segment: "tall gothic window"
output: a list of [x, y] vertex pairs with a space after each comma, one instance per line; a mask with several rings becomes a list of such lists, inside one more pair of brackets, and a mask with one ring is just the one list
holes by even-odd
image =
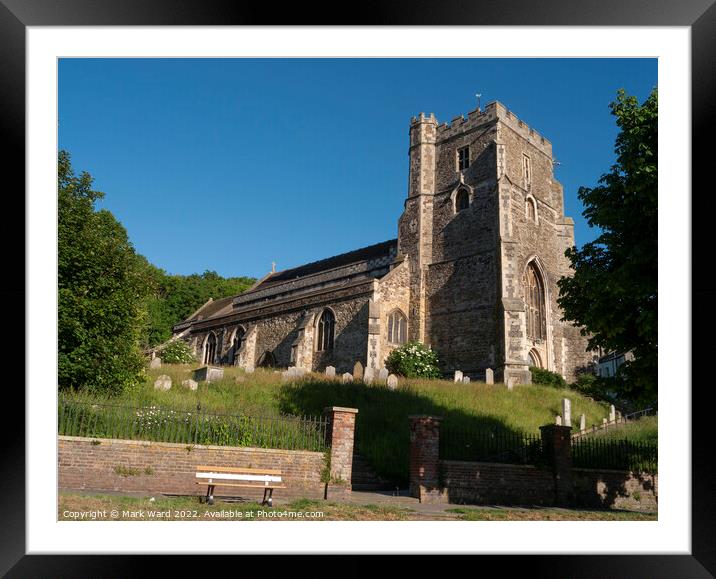
[[527, 338], [535, 340], [541, 340], [546, 338], [545, 294], [543, 281], [533, 261], [528, 267], [526, 272], [525, 289], [526, 312], [527, 322]]
[[215, 336], [213, 332], [209, 334], [209, 336], [205, 344], [204, 357], [204, 364], [213, 364], [216, 352], [217, 341]]
[[242, 345], [245, 332], [243, 327], [239, 326], [236, 331], [233, 339], [229, 354], [229, 363], [233, 365], [236, 360], [237, 355]]
[[394, 344], [404, 344], [407, 340], [407, 318], [398, 310], [396, 310], [388, 316], [388, 342]]
[[457, 193], [455, 199], [455, 211], [459, 212], [469, 207], [469, 196], [468, 192], [464, 189], [460, 189]]
[[316, 351], [328, 351], [333, 349], [334, 342], [335, 322], [335, 317], [333, 313], [330, 309], [325, 309], [319, 320], [317, 328], [317, 334]]

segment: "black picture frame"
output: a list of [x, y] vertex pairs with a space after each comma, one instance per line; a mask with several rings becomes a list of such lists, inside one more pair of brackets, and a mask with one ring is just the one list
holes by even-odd
[[[692, 197], [693, 208], [698, 198], [698, 212], [692, 212], [692, 310], [700, 315], [692, 327], [693, 364], [709, 359], [710, 340], [698, 338], [698, 329], [712, 327], [716, 287], [704, 267], [710, 247], [709, 228], [714, 196], [704, 177], [713, 170], [714, 96], [716, 92], [716, 7], [713, 0], [602, 0], [598, 2], [547, 0], [536, 2], [508, 0], [467, 3], [463, 0], [419, 1], [392, 1], [388, 6], [366, 1], [347, 12], [350, 21], [319, 4], [295, 3], [276, 9], [275, 5], [213, 0], [0, 0], [0, 57], [1, 133], [7, 145], [2, 161], [6, 181], [15, 178], [15, 187], [6, 191], [6, 200], [24, 190], [25, 120], [25, 38], [27, 26], [208, 25], [315, 24], [418, 25], [684, 26], [691, 28], [692, 52], [692, 152], [693, 190], [703, 183], [702, 195]], [[480, 575], [497, 564], [503, 577], [522, 569], [531, 576], [618, 577], [707, 577], [716, 575], [716, 480], [711, 440], [712, 411], [709, 402], [709, 376], [702, 383], [695, 372], [680, 384], [665, 386], [688, 390], [693, 382], [701, 387], [692, 389], [692, 555], [602, 555], [482, 556], [479, 563], [469, 562]], [[153, 575], [158, 564], [166, 574], [176, 565], [187, 571], [194, 565], [207, 566], [205, 557], [188, 559], [177, 556], [134, 556], [26, 555], [24, 410], [24, 392], [15, 386], [5, 388], [4, 403], [21, 425], [4, 429], [0, 497], [0, 571], [8, 577], [97, 577]], [[6, 271], [12, 272], [13, 283], [0, 288], [6, 305], [25, 303], [24, 253], [17, 251], [18, 239], [23, 239], [24, 207], [19, 205], [5, 230], [5, 256]], [[353, 563], [336, 562], [343, 574], [358, 575], [367, 572], [368, 560], [355, 555]], [[296, 561], [272, 559], [271, 571], [293, 571]], [[424, 574], [428, 572], [424, 561], [403, 558], [401, 564], [412, 566], [417, 562]], [[256, 562], [256, 557], [243, 555], [240, 560], [242, 569]], [[17, 320], [12, 335], [16, 350], [22, 321]], [[25, 351], [26, 364], [33, 353]], [[326, 572], [337, 569], [329, 563]], [[662, 363], [684, 363], [666, 359]], [[437, 566], [445, 568], [438, 557]]]

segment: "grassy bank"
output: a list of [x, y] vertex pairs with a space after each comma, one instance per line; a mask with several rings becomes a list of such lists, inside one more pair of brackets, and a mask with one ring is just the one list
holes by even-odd
[[[78, 400], [94, 403], [106, 403], [136, 407], [156, 407], [178, 411], [213, 413], [269, 417], [281, 415], [319, 416], [326, 406], [357, 407], [356, 451], [366, 457], [380, 475], [401, 484], [406, 483], [409, 446], [408, 416], [416, 414], [443, 415], [443, 431], [446, 435], [455, 434], [455, 444], [460, 444], [460, 433], [494, 433], [499, 436], [517, 437], [524, 433], [539, 435], [539, 426], [554, 422], [554, 417], [561, 412], [561, 400], [566, 397], [571, 400], [573, 421], [584, 412], [588, 424], [599, 424], [608, 413], [608, 407], [572, 391], [537, 385], [516, 386], [511, 392], [502, 384], [489, 385], [478, 382], [466, 384], [440, 380], [401, 379], [397, 389], [393, 391], [382, 385], [366, 385], [360, 382], [343, 384], [338, 380], [330, 380], [321, 375], [311, 374], [292, 382], [283, 382], [279, 373], [269, 370], [259, 370], [248, 374], [237, 368], [225, 368], [223, 380], [209, 384], [201, 383], [195, 392], [181, 387], [181, 381], [191, 377], [192, 365], [165, 365], [160, 369], [149, 371], [144, 383], [120, 396], [109, 399], [85, 393], [73, 395]], [[152, 384], [160, 374], [170, 375], [173, 385], [169, 391], [155, 391]]]
[[608, 428], [588, 434], [589, 437], [607, 440], [627, 440], [637, 442], [653, 443], [656, 444], [658, 440], [658, 416], [647, 416], [622, 424], [615, 425]]

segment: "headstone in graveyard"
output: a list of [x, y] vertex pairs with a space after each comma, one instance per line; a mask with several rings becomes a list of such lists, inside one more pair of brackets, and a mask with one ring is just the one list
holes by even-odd
[[463, 374], [462, 371], [458, 370], [456, 370], [454, 374], [454, 383], [461, 382], [463, 378]]
[[571, 426], [571, 403], [569, 399], [565, 398], [562, 401], [562, 405], [564, 421], [563, 422], [564, 426]]
[[397, 388], [398, 382], [397, 376], [393, 374], [389, 374], [388, 378], [387, 379], [387, 385], [390, 390], [394, 390]]
[[327, 366], [325, 370], [325, 373], [326, 377], [331, 378], [335, 377], [336, 373], [336, 370], [334, 366]]
[[170, 389], [172, 385], [172, 381], [170, 376], [166, 375], [161, 375], [154, 381], [154, 389], [157, 390], [166, 391]]
[[488, 368], [486, 371], [486, 384], [494, 384], [494, 373], [492, 369]]
[[347, 372], [342, 375], [342, 383], [348, 383], [353, 382], [354, 379], [352, 374]]
[[360, 361], [356, 361], [356, 362], [353, 369], [353, 379], [356, 380], [362, 380], [363, 378], [364, 373], [363, 366]]
[[151, 369], [156, 369], [161, 368], [162, 364], [162, 362], [161, 358], [157, 357], [156, 357], [151, 360], [149, 367]]
[[197, 390], [198, 386], [198, 384], [195, 380], [189, 379], [187, 379], [182, 381], [182, 386], [189, 389], [193, 391]]

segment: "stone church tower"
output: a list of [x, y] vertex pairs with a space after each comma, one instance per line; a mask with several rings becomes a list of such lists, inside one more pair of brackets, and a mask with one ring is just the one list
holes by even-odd
[[418, 340], [437, 350], [445, 376], [456, 370], [477, 379], [484, 379], [488, 367], [505, 383], [530, 383], [529, 365], [550, 369], [572, 380], [577, 370], [592, 361], [578, 329], [560, 320], [557, 280], [571, 272], [564, 251], [573, 244], [573, 220], [564, 216], [562, 187], [554, 178], [551, 143], [497, 102], [440, 125], [433, 115], [413, 118], [409, 130], [409, 179], [404, 211], [398, 222], [398, 238], [278, 272], [273, 270], [243, 294], [210, 301], [174, 328], [174, 339], [188, 340], [203, 363], [237, 365], [250, 369], [259, 366], [320, 371], [331, 365], [338, 372], [350, 372], [357, 361], [377, 374], [392, 350], [409, 340]]
[[440, 125], [432, 114], [411, 119], [410, 134], [408, 195], [399, 221], [398, 256], [407, 258], [410, 275], [409, 338], [422, 341], [438, 351], [446, 368], [463, 370], [467, 374], [484, 377], [485, 368], [493, 368], [498, 378], [507, 383], [529, 383], [529, 365], [543, 367], [573, 378], [575, 369], [590, 362], [585, 340], [574, 326], [560, 321], [557, 280], [571, 272], [564, 251], [574, 244], [573, 219], [564, 216], [562, 186], [554, 179], [551, 143], [512, 114], [501, 103], [492, 102], [482, 111], [476, 110]]

